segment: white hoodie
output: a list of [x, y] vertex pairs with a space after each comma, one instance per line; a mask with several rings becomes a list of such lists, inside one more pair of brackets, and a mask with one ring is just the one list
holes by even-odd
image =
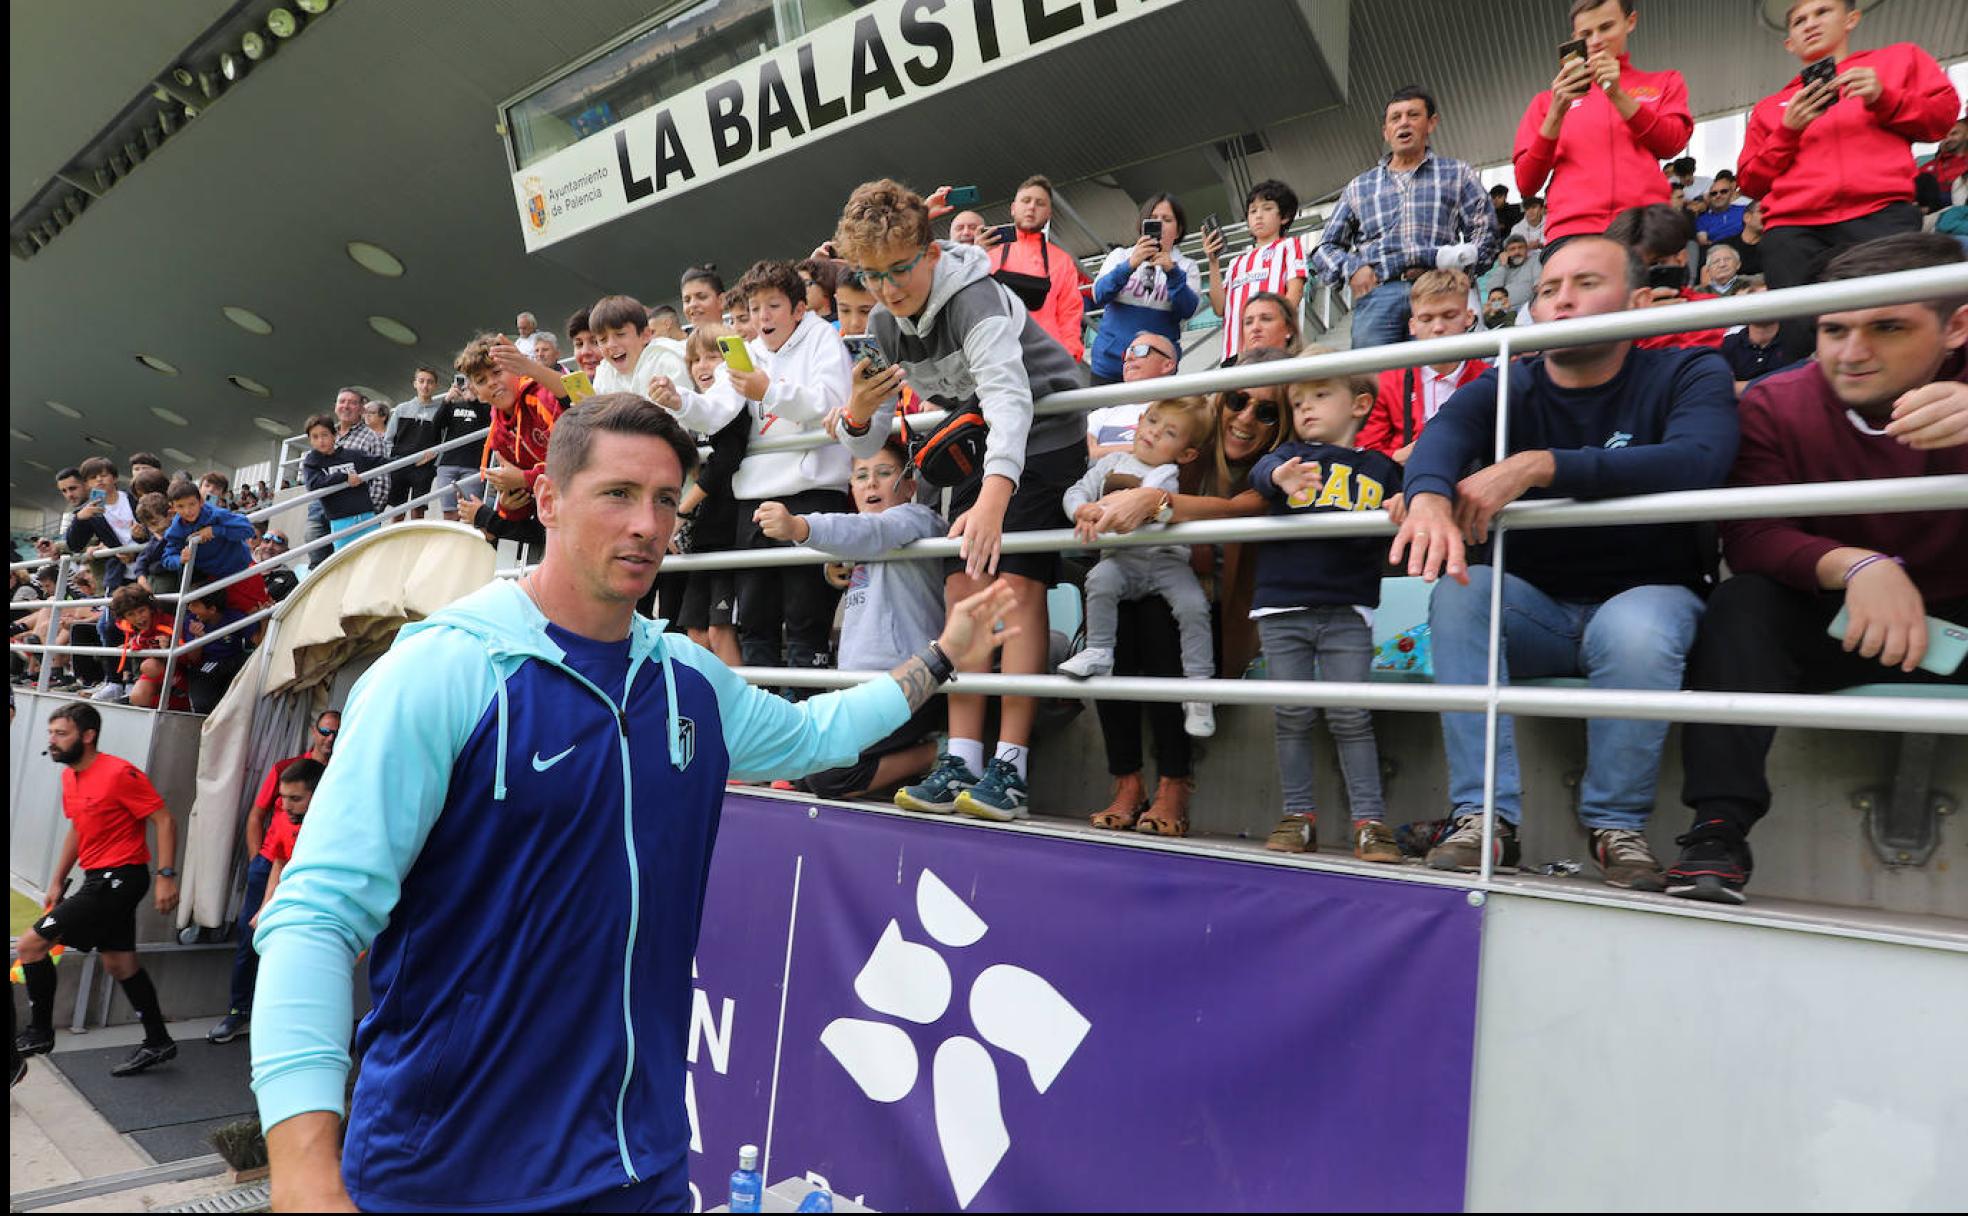
[[[762, 402], [748, 401], [732, 386], [725, 368], [718, 368], [716, 381], [707, 393], [689, 392], [678, 379], [682, 404], [675, 414], [684, 425], [703, 434], [715, 434], [741, 411], [749, 411], [754, 421], [751, 439], [824, 432], [827, 413], [846, 404], [853, 363], [836, 330], [819, 315], [807, 311], [785, 344], [774, 353], [759, 339], [746, 345], [755, 366], [771, 379]], [[842, 447], [832, 444], [809, 450], [748, 453], [733, 477], [732, 494], [738, 500], [778, 499], [812, 489], [846, 489], [852, 459]]]
[[617, 371], [612, 363], [605, 360], [598, 366], [592, 379], [597, 394], [625, 392], [648, 398], [650, 381], [657, 376], [666, 376], [681, 385], [688, 383], [688, 368], [683, 344], [671, 339], [653, 338], [644, 346], [631, 372], [625, 375]]

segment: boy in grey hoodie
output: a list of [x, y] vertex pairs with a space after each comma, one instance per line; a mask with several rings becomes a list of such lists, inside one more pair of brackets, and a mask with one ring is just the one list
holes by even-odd
[[[1014, 586], [1018, 602], [1008, 620], [1019, 632], [1004, 645], [1004, 674], [1041, 674], [1049, 662], [1045, 590], [1058, 579], [1056, 553], [999, 555], [1003, 532], [1056, 527], [1061, 496], [1086, 471], [1085, 418], [1077, 413], [1034, 418], [1033, 399], [1085, 385], [1085, 368], [1033, 320], [1013, 293], [990, 277], [990, 261], [979, 249], [933, 240], [923, 199], [900, 183], [884, 179], [857, 187], [844, 209], [834, 243], [878, 299], [868, 325], [890, 367], [875, 372], [866, 359], [857, 363], [840, 434], [850, 453], [869, 455], [890, 435], [898, 393], [905, 383], [939, 409], [977, 408], [988, 428], [981, 467], [952, 488], [950, 536], [962, 538], [962, 558], [946, 564], [945, 603], [956, 603], [1000, 573]], [[903, 807], [1007, 821], [1027, 816], [1026, 764], [1036, 704], [1030, 697], [1003, 697], [996, 754], [984, 764], [985, 701], [979, 696], [951, 696], [949, 746], [927, 778], [895, 795]]]
[[[752, 520], [766, 537], [815, 547], [857, 561], [845, 599], [838, 662], [842, 670], [888, 671], [942, 632], [945, 616], [942, 565], [940, 560], [903, 560], [877, 563], [866, 560], [915, 541], [943, 536], [948, 526], [934, 510], [915, 501], [916, 484], [903, 442], [893, 435], [871, 456], [854, 459], [849, 490], [857, 513], [795, 513], [773, 500], [758, 506]], [[936, 755], [932, 736], [942, 723], [943, 705], [933, 698], [892, 734], [869, 747], [854, 764], [811, 774], [800, 784], [822, 797], [849, 798], [897, 786], [926, 774]]]

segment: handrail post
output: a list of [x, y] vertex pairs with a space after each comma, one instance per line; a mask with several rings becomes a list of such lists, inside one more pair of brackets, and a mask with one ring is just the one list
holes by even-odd
[[[44, 646], [53, 645], [66, 611], [58, 605], [69, 598], [69, 571], [70, 555], [64, 552], [58, 558], [55, 600], [57, 605], [50, 608]], [[45, 649], [41, 655], [41, 660], [36, 680], [36, 692], [46, 693], [50, 688], [53, 659], [57, 656]]]
[[160, 714], [168, 707], [172, 680], [178, 656], [184, 646], [183, 638], [184, 622], [193, 583], [194, 568], [199, 546], [188, 542], [175, 609], [171, 644], [167, 651], [158, 700], [153, 712]]
[[[1500, 511], [1491, 523], [1491, 572], [1484, 737], [1484, 787], [1482, 817], [1482, 850], [1478, 881], [1487, 887], [1493, 880], [1498, 753], [1501, 650], [1503, 643], [1502, 618], [1504, 539], [1504, 523]], [[1497, 391], [1494, 463], [1501, 464], [1507, 457], [1510, 366], [1510, 338], [1507, 331], [1500, 338], [1495, 367], [1497, 374]]]

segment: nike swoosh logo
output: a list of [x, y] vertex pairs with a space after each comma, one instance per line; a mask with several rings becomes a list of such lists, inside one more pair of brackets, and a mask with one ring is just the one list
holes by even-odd
[[532, 767], [537, 772], [543, 772], [551, 768], [572, 753], [578, 745], [572, 745], [562, 752], [550, 758], [543, 760], [537, 751], [532, 759]]

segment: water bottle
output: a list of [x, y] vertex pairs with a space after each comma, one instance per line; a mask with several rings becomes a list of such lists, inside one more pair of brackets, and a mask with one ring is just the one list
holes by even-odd
[[829, 1213], [833, 1212], [833, 1198], [830, 1186], [826, 1179], [816, 1174], [808, 1173], [807, 1178], [812, 1187], [796, 1207], [798, 1212]]
[[738, 1169], [730, 1176], [729, 1207], [730, 1212], [760, 1212], [762, 1201], [762, 1179], [758, 1169], [759, 1163], [759, 1148], [754, 1145], [745, 1145], [740, 1148]]

